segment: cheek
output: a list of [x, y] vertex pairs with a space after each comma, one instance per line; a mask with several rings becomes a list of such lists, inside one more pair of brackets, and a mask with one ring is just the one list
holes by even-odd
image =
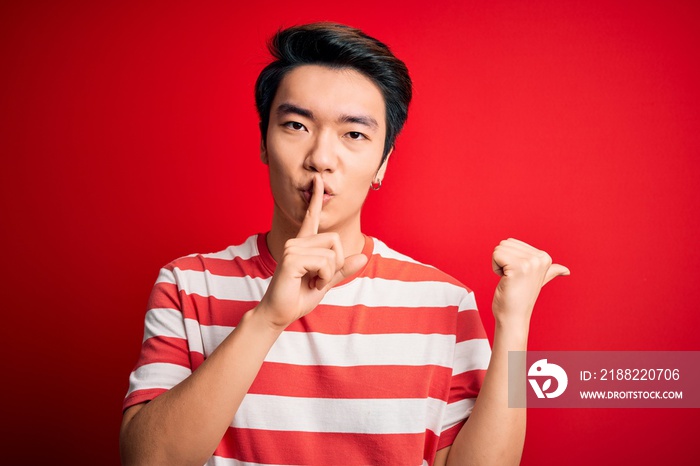
[[358, 189], [367, 187], [368, 189], [377, 172], [373, 168], [376, 164], [373, 159], [368, 161], [369, 157], [365, 159], [365, 163], [359, 164], [353, 164], [353, 166], [349, 167], [348, 173], [352, 173], [351, 177], [353, 185], [358, 187]]
[[298, 169], [303, 158], [303, 148], [298, 144], [285, 143], [283, 144], [279, 143], [273, 139], [268, 144], [268, 164], [271, 171], [274, 170], [282, 174], [292, 174]]
[[356, 203], [361, 205], [364, 201], [369, 191], [372, 176], [365, 173], [363, 173], [354, 177], [353, 177], [351, 182], [352, 184], [353, 197], [356, 199]]
[[268, 162], [268, 167], [270, 186], [273, 195], [279, 192], [284, 184], [284, 170], [276, 159], [271, 157]]
[[283, 177], [285, 173], [290, 173], [290, 168], [289, 163], [285, 163], [285, 157], [280, 156], [279, 151], [273, 151], [271, 150], [268, 154], [268, 165], [271, 176], [274, 174], [276, 178]]

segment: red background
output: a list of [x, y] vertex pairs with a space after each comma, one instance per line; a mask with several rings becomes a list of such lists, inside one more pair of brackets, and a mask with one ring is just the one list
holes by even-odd
[[[415, 99], [381, 191], [371, 194], [364, 213], [364, 229], [399, 250], [451, 273], [476, 291], [488, 333], [494, 334], [489, 304], [498, 278], [490, 270], [490, 254], [498, 241], [511, 235], [545, 249], [573, 273], [546, 286], [533, 318], [529, 348], [540, 350], [698, 350], [700, 251], [696, 237], [699, 230], [700, 114], [700, 3], [693, 1], [560, 1], [377, 2], [360, 0], [348, 4], [324, 1], [208, 2], [199, 6], [181, 2], [3, 2], [0, 8], [0, 129], [3, 272], [2, 287], [3, 396], [2, 429], [4, 460], [25, 456], [33, 464], [118, 464], [117, 442], [122, 400], [139, 348], [146, 301], [160, 266], [185, 253], [217, 251], [269, 226], [271, 204], [265, 167], [258, 159], [259, 138], [252, 90], [256, 75], [268, 59], [263, 43], [278, 27], [316, 20], [345, 21], [385, 41], [408, 65], [415, 82]], [[523, 464], [697, 464], [697, 410], [687, 409], [531, 409]]]

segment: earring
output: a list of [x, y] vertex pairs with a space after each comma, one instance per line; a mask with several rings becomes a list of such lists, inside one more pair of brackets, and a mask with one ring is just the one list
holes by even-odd
[[380, 180], [378, 181], [373, 181], [370, 186], [372, 190], [377, 191], [381, 188], [382, 181]]

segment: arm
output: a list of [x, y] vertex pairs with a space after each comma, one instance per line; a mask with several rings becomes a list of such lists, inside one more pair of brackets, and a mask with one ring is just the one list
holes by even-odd
[[460, 431], [452, 446], [439, 451], [434, 464], [454, 466], [475, 465], [519, 465], [524, 443], [526, 422], [526, 408], [508, 408], [508, 351], [526, 351], [531, 313], [542, 286], [555, 277], [569, 274], [569, 270], [564, 266], [553, 264], [549, 255], [515, 239], [508, 239], [500, 243], [493, 253], [493, 269], [501, 278], [494, 296], [493, 311], [496, 323], [492, 355], [484, 381], [471, 415]]
[[234, 330], [193, 374], [171, 389], [147, 403], [136, 405], [126, 410], [123, 417], [120, 438], [121, 455], [123, 464], [204, 464], [214, 451], [236, 412], [260, 367], [265, 356], [279, 334], [272, 329], [253, 311], [249, 311]]
[[317, 234], [324, 192], [321, 178], [317, 177], [314, 193], [298, 236], [288, 241], [282, 258], [262, 300], [255, 308], [245, 314], [240, 323], [194, 373], [173, 388], [149, 402], [131, 407], [124, 414], [120, 436], [120, 446], [123, 464], [204, 464], [217, 447], [257, 374], [266, 355], [281, 333], [290, 323], [312, 311], [331, 287], [361, 268], [367, 259], [361, 255], [344, 258], [339, 237], [331, 233]]

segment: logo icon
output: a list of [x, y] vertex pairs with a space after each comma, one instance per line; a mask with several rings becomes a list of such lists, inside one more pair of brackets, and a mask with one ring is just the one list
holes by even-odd
[[[565, 390], [568, 384], [568, 378], [566, 372], [559, 366], [555, 364], [547, 362], [547, 359], [540, 359], [530, 366], [528, 373], [528, 377], [546, 377], [541, 387], [535, 378], [527, 378], [530, 384], [538, 398], [555, 398], [561, 395]], [[551, 392], [547, 392], [551, 387], [552, 377], [557, 381], [556, 389]]]

